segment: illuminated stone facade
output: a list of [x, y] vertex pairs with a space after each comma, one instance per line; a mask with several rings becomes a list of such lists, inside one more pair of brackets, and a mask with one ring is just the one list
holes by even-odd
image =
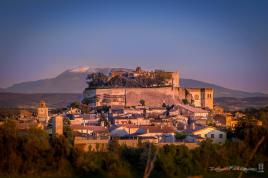
[[87, 88], [84, 92], [84, 98], [88, 98], [90, 106], [94, 107], [97, 106], [101, 106], [105, 105], [110, 106], [122, 106], [126, 107], [131, 106], [136, 106], [140, 105], [140, 100], [143, 99], [147, 106], [159, 106], [161, 107], [163, 103], [172, 104], [181, 103], [183, 99], [190, 98], [190, 104], [192, 104], [196, 107], [206, 108], [213, 109], [213, 88], [188, 88], [184, 89], [180, 87], [180, 78], [178, 72], [169, 72], [158, 70], [152, 71], [143, 71], [138, 66], [135, 71], [130, 72], [120, 71], [111, 71], [113, 72], [109, 75], [113, 77], [115, 76], [122, 75], [129, 77], [136, 77], [142, 75], [149, 77], [153, 77], [158, 72], [165, 76], [169, 76], [170, 79], [167, 80], [165, 86], [159, 87], [133, 88], [124, 87], [118, 88], [114, 87], [106, 88]]
[[206, 108], [213, 109], [214, 99], [214, 90], [211, 88], [188, 88], [184, 89], [187, 91], [186, 93], [190, 94], [192, 102], [191, 103], [196, 107]]
[[63, 133], [63, 117], [60, 115], [56, 116], [52, 118], [52, 123], [53, 127], [52, 132], [54, 136], [58, 135], [62, 135]]
[[100, 106], [104, 105], [113, 106], [134, 106], [141, 105], [140, 102], [141, 99], [145, 100], [146, 105], [149, 106], [162, 106], [163, 103], [171, 104], [180, 102], [184, 97], [184, 90], [180, 88], [170, 87], [157, 87], [153, 88], [121, 88], [95, 89], [91, 89], [85, 90], [84, 95], [84, 97], [89, 99], [89, 102], [91, 106]]
[[46, 105], [45, 101], [41, 101], [38, 108], [37, 109], [37, 117], [39, 120], [40, 121], [47, 121], [48, 117], [49, 119], [48, 112], [48, 107]]

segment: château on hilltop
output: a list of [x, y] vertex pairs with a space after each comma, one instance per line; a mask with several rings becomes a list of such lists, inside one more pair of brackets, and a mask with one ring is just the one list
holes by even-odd
[[213, 109], [213, 88], [180, 88], [179, 72], [175, 72], [159, 70], [151, 71], [142, 70], [139, 66], [134, 70], [130, 71], [118, 70], [112, 70], [108, 76], [101, 73], [95, 73], [88, 75], [88, 87], [84, 91], [84, 97], [92, 107], [105, 105], [110, 106], [118, 106], [127, 107], [140, 105], [140, 100], [145, 100], [147, 106], [161, 106], [163, 102], [168, 104], [181, 103], [189, 103], [196, 107]]

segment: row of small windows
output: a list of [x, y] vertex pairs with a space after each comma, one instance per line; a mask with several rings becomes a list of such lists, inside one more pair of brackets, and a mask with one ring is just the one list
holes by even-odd
[[[195, 95], [194, 98], [195, 100], [199, 100], [199, 95]], [[212, 98], [212, 94], [207, 94], [207, 98]], [[203, 93], [202, 95], [203, 99], [205, 96]]]
[[[216, 135], [212, 134], [211, 133], [210, 138], [215, 138], [215, 136]], [[219, 138], [223, 138], [223, 134], [219, 134]], [[207, 137], [207, 134], [205, 134], [205, 137]]]

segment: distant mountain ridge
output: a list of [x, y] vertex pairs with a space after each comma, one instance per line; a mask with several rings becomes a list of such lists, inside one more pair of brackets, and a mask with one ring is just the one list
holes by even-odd
[[[19, 83], [5, 89], [0, 90], [0, 92], [24, 93], [80, 93], [80, 95], [87, 86], [86, 80], [87, 74], [95, 72], [100, 72], [105, 74], [109, 74], [113, 70], [121, 70], [130, 71], [133, 69], [117, 68], [97, 68], [81, 67], [77, 67], [79, 68], [70, 69], [60, 74], [54, 78]], [[226, 88], [213, 84], [191, 79], [181, 79], [180, 82], [181, 87], [187, 88], [190, 87], [200, 87], [204, 88], [209, 87], [214, 88], [215, 93], [215, 97], [235, 97], [239, 98], [252, 97], [264, 97], [268, 95], [261, 93], [253, 93], [230, 89]]]
[[268, 106], [268, 97], [257, 97], [239, 98], [226, 97], [222, 97], [220, 98], [215, 98], [214, 103], [216, 104], [214, 105], [219, 105], [226, 109], [224, 110], [232, 111], [239, 110], [243, 110], [247, 108], [262, 108], [266, 106]]
[[81, 101], [83, 98], [82, 94], [67, 94], [59, 93], [61, 94], [56, 93], [44, 94], [37, 94], [7, 93], [1, 93], [0, 91], [0, 107], [7, 108], [37, 108], [41, 100], [44, 100], [49, 108], [60, 108], [68, 106], [71, 102], [77, 101]]

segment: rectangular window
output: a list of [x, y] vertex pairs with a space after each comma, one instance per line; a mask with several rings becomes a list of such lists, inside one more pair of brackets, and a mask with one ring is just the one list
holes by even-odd
[[219, 138], [223, 138], [223, 134], [219, 134]]
[[214, 134], [211, 134], [211, 138], [214, 138]]

